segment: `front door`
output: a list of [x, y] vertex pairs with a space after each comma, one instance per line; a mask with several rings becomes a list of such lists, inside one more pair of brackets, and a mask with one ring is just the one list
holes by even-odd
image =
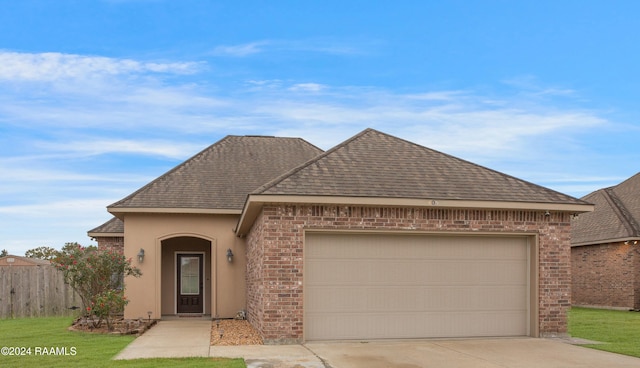
[[203, 313], [203, 254], [177, 254], [177, 313]]

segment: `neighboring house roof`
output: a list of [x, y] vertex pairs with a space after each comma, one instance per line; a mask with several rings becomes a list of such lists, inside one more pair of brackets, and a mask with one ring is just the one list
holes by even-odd
[[248, 193], [293, 168], [320, 154], [322, 150], [300, 138], [287, 138], [256, 136], [228, 136], [199, 153], [129, 196], [109, 206], [108, 210], [116, 215], [125, 212], [167, 212], [240, 213]]
[[124, 236], [124, 222], [116, 217], [114, 217], [109, 220], [101, 225], [93, 229], [88, 231], [88, 236], [93, 237], [111, 237]]
[[14, 265], [17, 266], [31, 266], [46, 265], [50, 265], [50, 261], [41, 259], [13, 255], [9, 255], [4, 257], [0, 257], [0, 266]]
[[361, 198], [372, 198], [371, 204], [387, 205], [396, 204], [419, 205], [431, 205], [443, 207], [478, 207], [493, 208], [554, 209], [579, 212], [589, 211], [594, 208], [587, 202], [422, 146], [371, 129], [367, 129], [352, 138], [257, 189], [251, 193], [238, 229], [239, 234], [247, 230], [260, 203], [274, 201], [275, 196], [288, 197], [285, 201], [296, 201], [293, 197], [300, 197], [303, 202], [322, 203], [329, 198], [341, 197], [340, 203], [364, 203]]
[[640, 240], [640, 172], [616, 186], [600, 189], [585, 196], [581, 199], [595, 204], [595, 212], [582, 214], [572, 221], [572, 246], [574, 246], [631, 240]]

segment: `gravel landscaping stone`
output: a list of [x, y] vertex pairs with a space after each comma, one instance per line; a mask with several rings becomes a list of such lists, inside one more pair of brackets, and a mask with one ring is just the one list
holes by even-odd
[[263, 343], [262, 339], [258, 333], [247, 320], [223, 319], [225, 320], [215, 320], [212, 322], [211, 337], [211, 345], [225, 346], [244, 345], [262, 345]]

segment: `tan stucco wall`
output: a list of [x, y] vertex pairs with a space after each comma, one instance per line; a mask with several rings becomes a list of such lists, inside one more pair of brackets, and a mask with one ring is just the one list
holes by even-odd
[[[172, 301], [175, 281], [167, 282], [168, 277], [173, 277], [176, 268], [172, 263], [174, 249], [190, 250], [186, 245], [179, 245], [171, 238], [186, 237], [198, 237], [211, 243], [211, 251], [205, 254], [207, 288], [206, 292], [205, 313], [224, 318], [234, 317], [238, 310], [246, 308], [245, 296], [246, 290], [244, 273], [246, 265], [246, 261], [244, 240], [236, 237], [233, 231], [238, 221], [238, 215], [170, 214], [149, 214], [127, 213], [124, 218], [125, 224], [125, 240], [124, 253], [127, 258], [132, 258], [132, 263], [141, 270], [143, 275], [139, 278], [127, 277], [125, 281], [126, 285], [125, 294], [130, 302], [125, 308], [125, 318], [148, 318], [148, 311], [152, 312], [151, 318], [160, 319], [162, 314], [173, 314]], [[226, 260], [226, 252], [230, 247], [235, 255], [232, 264]], [[141, 247], [145, 252], [144, 262], [139, 263], [136, 256]], [[202, 250], [202, 242], [198, 242], [199, 246], [194, 243], [194, 251]]]

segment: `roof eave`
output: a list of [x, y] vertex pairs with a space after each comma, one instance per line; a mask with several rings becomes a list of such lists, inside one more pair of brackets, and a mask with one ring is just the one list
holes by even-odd
[[88, 232], [87, 234], [90, 238], [107, 237], [124, 237], [124, 233], [116, 232]]
[[147, 207], [107, 207], [108, 212], [121, 219], [122, 220], [125, 214], [129, 214], [133, 213], [138, 214], [181, 214], [195, 214], [218, 215], [239, 215], [243, 212], [238, 209], [233, 209], [189, 208], [171, 208], [153, 207], [155, 208]]
[[572, 242], [571, 247], [594, 245], [625, 242], [630, 241], [634, 241], [638, 242], [639, 245], [640, 243], [640, 237], [636, 236], [635, 237], [631, 236], [626, 237], [615, 238], [596, 240], [592, 240], [581, 242], [573, 243]]
[[426, 199], [404, 198], [376, 197], [323, 196], [295, 195], [275, 195], [253, 194], [248, 197], [235, 231], [238, 236], [245, 236], [259, 214], [263, 204], [268, 203], [321, 204], [334, 205], [338, 204], [345, 205], [378, 206], [424, 207], [443, 208], [466, 208], [489, 209], [535, 210], [570, 212], [575, 214], [594, 211], [595, 206], [591, 204], [565, 203], [552, 203], [505, 201], [462, 200], [452, 199]]

